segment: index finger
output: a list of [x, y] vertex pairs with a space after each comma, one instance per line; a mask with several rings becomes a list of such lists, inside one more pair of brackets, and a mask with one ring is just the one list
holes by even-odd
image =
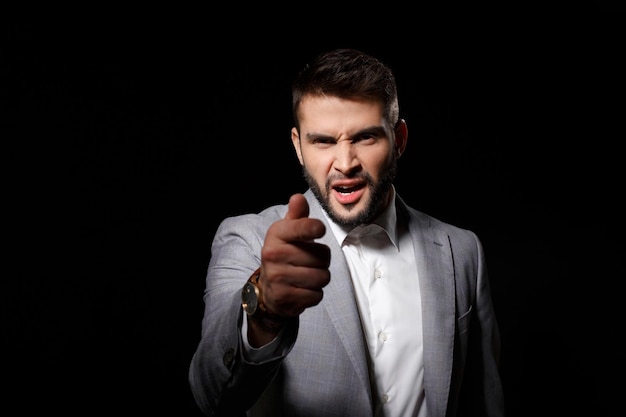
[[309, 206], [307, 201], [305, 197], [301, 194], [295, 194], [290, 197], [288, 205], [288, 210], [285, 216], [285, 219], [295, 219], [304, 217], [308, 217], [309, 213]]

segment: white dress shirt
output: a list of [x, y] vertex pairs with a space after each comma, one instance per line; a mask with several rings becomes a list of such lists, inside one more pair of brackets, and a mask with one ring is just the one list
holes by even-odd
[[376, 382], [377, 398], [376, 416], [399, 417], [427, 417], [423, 386], [423, 354], [421, 300], [413, 243], [405, 226], [396, 224], [395, 197], [382, 215], [373, 224], [357, 227], [349, 232], [330, 221], [330, 228], [340, 243], [349, 265], [363, 327], [371, 359], [371, 373]]

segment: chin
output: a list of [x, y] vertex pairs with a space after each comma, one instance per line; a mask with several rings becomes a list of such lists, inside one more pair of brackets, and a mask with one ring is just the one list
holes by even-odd
[[343, 226], [355, 227], [368, 221], [367, 209], [368, 205], [361, 201], [359, 203], [346, 205], [333, 201], [329, 206], [327, 212], [333, 221]]

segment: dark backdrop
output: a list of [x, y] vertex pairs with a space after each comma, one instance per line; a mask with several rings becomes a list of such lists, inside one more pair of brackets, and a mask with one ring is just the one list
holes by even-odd
[[68, 415], [151, 415], [200, 416], [187, 384], [187, 368], [200, 334], [204, 280], [213, 232], [222, 218], [282, 202], [305, 188], [290, 141], [290, 83], [297, 70], [317, 52], [333, 47], [356, 47], [377, 55], [395, 70], [399, 86], [402, 116], [409, 125], [409, 145], [400, 163], [397, 191], [417, 209], [477, 232], [484, 243], [503, 340], [503, 377], [510, 416], [616, 415], [621, 393], [615, 381], [622, 377], [618, 293], [623, 281], [623, 204], [622, 143], [624, 139], [624, 12], [608, 8], [580, 11], [522, 12], [510, 10], [429, 14], [395, 10], [403, 16], [323, 17], [304, 22], [300, 14], [274, 21], [227, 19], [209, 14], [201, 18], [87, 19], [46, 22], [8, 22], [3, 29], [2, 65], [3, 85], [1, 122], [6, 174], [10, 259], [15, 267], [5, 279], [3, 326], [5, 393], [25, 415], [56, 411]]

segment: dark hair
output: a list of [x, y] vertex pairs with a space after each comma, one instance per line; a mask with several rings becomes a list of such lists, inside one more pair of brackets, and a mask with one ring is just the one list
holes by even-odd
[[307, 95], [319, 96], [324, 95], [334, 96], [346, 99], [364, 99], [383, 103], [384, 115], [391, 129], [395, 126], [399, 117], [399, 109], [396, 84], [394, 76], [390, 68], [379, 60], [367, 54], [355, 49], [337, 49], [319, 54], [311, 64], [305, 66], [296, 77], [292, 85], [292, 109], [295, 126], [299, 129], [298, 111], [302, 98]]

